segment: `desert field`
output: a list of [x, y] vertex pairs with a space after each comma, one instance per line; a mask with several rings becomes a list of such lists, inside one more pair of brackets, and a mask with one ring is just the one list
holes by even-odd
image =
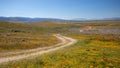
[[[41, 55], [34, 56], [29, 58], [25, 58], [18, 60], [11, 61], [3, 63], [0, 64], [0, 68], [119, 68], [120, 66], [120, 41], [120, 21], [98, 21], [70, 22], [53, 22], [47, 21], [43, 22], [25, 23], [16, 23], [0, 21], [0, 59], [19, 55], [23, 55], [22, 53], [18, 54], [11, 54], [15, 52], [20, 52], [26, 50], [34, 49], [40, 47], [38, 48], [47, 47], [53, 46], [53, 50], [55, 45], [61, 42], [62, 41], [55, 36], [55, 34], [60, 34], [67, 42], [61, 45], [62, 47], [65, 44], [72, 42], [71, 40], [64, 37], [68, 37], [76, 40], [77, 42], [66, 47], [64, 47], [60, 49], [56, 49], [55, 51], [51, 51], [47, 53], [45, 53]], [[28, 53], [26, 54], [32, 54], [30, 53], [32, 52]]]

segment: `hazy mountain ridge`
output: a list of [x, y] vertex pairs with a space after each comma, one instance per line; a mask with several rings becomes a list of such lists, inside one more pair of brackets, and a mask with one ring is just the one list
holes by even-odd
[[62, 19], [49, 18], [35, 18], [23, 17], [0, 17], [0, 21], [4, 21], [13, 22], [35, 22], [48, 21], [66, 21]]
[[0, 17], [0, 21], [14, 22], [35, 22], [48, 21], [61, 22], [71, 22], [84, 21], [88, 21], [101, 20], [120, 20], [120, 17], [109, 18], [97, 19], [92, 19], [78, 18], [68, 20], [64, 19], [50, 18], [36, 18], [22, 17]]

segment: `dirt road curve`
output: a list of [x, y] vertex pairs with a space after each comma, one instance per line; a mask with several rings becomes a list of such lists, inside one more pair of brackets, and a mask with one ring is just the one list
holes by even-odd
[[30, 57], [33, 57], [38, 55], [42, 55], [42, 54], [57, 50], [63, 48], [67, 46], [69, 46], [77, 42], [77, 40], [64, 36], [63, 36], [59, 34], [55, 34], [54, 36], [56, 36], [61, 42], [53, 46], [40, 48], [33, 49], [20, 51], [18, 52], [10, 52], [4, 53], [0, 53], [0, 55], [5, 55], [5, 57], [0, 57], [0, 63], [5, 63], [6, 62], [18, 60], [22, 59], [26, 59]]

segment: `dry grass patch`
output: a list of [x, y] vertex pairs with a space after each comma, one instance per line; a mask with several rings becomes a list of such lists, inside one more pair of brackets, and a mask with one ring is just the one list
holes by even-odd
[[49, 46], [53, 45], [57, 43], [58, 43], [58, 39], [55, 37], [51, 35], [47, 34], [36, 34], [22, 33], [1, 33], [0, 38], [0, 50], [1, 52], [4, 51], [16, 50], [29, 49], [40, 47]]

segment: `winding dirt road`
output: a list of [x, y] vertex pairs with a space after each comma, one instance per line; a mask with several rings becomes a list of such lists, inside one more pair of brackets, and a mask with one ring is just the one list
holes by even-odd
[[20, 51], [16, 52], [12, 52], [0, 53], [0, 55], [4, 56], [2, 57], [0, 57], [0, 64], [3, 63], [7, 62], [12, 61], [23, 59], [25, 59], [36, 56], [41, 55], [45, 53], [49, 53], [49, 52], [57, 50], [71, 45], [76, 43], [77, 41], [77, 40], [64, 36], [63, 36], [59, 34], [55, 34], [54, 36], [56, 36], [61, 42], [53, 46], [46, 47], [33, 49]]

